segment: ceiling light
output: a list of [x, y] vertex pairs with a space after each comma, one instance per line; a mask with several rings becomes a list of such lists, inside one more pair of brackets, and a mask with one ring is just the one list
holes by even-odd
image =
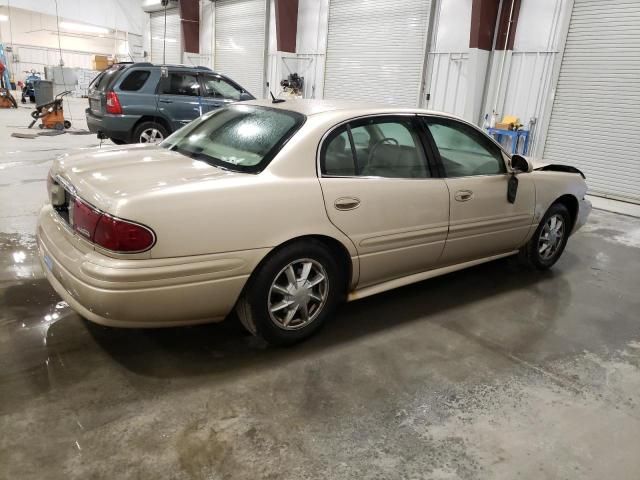
[[110, 33], [110, 30], [106, 28], [90, 25], [64, 21], [59, 23], [60, 28], [70, 31], [85, 33], [104, 34]]
[[145, 0], [143, 4], [143, 6], [148, 6], [159, 5], [161, 4], [161, 0]]
[[7, 22], [9, 19], [10, 18], [6, 15], [0, 15], [0, 22]]

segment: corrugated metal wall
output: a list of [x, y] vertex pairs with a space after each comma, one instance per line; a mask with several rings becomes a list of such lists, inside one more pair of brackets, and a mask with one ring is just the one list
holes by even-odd
[[214, 56], [215, 70], [229, 76], [258, 98], [263, 98], [265, 91], [264, 69], [266, 47], [265, 38], [267, 5], [265, 0], [218, 0], [215, 4], [215, 52]]
[[584, 171], [592, 193], [618, 199], [640, 203], [640, 138], [640, 128], [640, 53], [640, 3], [621, 0], [600, 1], [596, 0], [575, 0], [551, 116], [544, 152], [545, 161], [572, 164]]
[[328, 42], [325, 69], [324, 97], [330, 99], [355, 99], [376, 102], [383, 102], [401, 106], [414, 107], [418, 105], [424, 66], [426, 41], [428, 32], [431, 2], [427, 0], [405, 0], [401, 2], [391, 2], [387, 0], [330, 0], [329, 11]]

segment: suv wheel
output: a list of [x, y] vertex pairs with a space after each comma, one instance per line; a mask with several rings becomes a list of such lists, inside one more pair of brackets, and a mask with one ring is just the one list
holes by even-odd
[[133, 135], [133, 141], [136, 143], [142, 143], [157, 144], [164, 140], [169, 134], [166, 128], [161, 124], [149, 121], [150, 122], [144, 122], [137, 126]]

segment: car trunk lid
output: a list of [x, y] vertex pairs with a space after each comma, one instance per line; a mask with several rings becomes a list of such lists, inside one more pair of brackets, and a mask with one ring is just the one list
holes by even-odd
[[194, 160], [176, 152], [155, 146], [133, 145], [126, 148], [118, 147], [63, 157], [57, 160], [52, 169], [52, 176], [61, 178], [61, 183], [66, 185], [87, 202], [104, 211], [117, 215], [117, 205], [128, 201], [137, 196], [165, 189], [180, 188], [188, 189], [201, 182], [206, 182], [245, 174], [227, 171], [210, 165], [202, 161]]

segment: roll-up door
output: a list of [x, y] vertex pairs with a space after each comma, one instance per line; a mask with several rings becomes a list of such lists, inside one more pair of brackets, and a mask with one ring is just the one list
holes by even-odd
[[328, 41], [326, 58], [324, 96], [328, 99], [346, 99], [388, 103], [400, 106], [417, 107], [422, 80], [431, 6], [430, 0], [405, 0], [401, 1], [379, 0], [330, 0], [329, 13]]
[[166, 39], [165, 36], [165, 14], [164, 10], [151, 13], [151, 62], [157, 64], [182, 64], [182, 37], [180, 16], [178, 8], [166, 10]]
[[216, 0], [215, 5], [215, 47], [214, 58], [215, 70], [230, 77], [256, 97], [261, 99], [264, 95], [264, 67], [266, 47], [265, 40], [266, 18], [266, 0]]
[[573, 164], [585, 173], [591, 194], [640, 203], [640, 70], [640, 2], [624, 0], [575, 0], [565, 49], [551, 115], [543, 157], [546, 162]]

